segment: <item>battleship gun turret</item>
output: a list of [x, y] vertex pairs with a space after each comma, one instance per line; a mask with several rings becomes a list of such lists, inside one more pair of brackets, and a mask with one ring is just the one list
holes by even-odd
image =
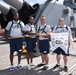
[[38, 3], [33, 5], [32, 7], [30, 4], [23, 0], [3, 0], [6, 2], [17, 9], [19, 13], [21, 19], [25, 24], [28, 23], [28, 17], [30, 16], [34, 16], [35, 18], [36, 13], [39, 8], [39, 4]]
[[18, 12], [20, 16], [20, 18], [25, 24], [29, 22], [28, 21], [29, 16], [34, 16], [35, 18], [36, 13], [39, 8], [39, 4], [38, 3], [33, 5], [32, 7], [30, 4], [23, 0], [3, 0], [7, 3], [9, 4], [6, 4], [2, 2], [0, 2], [0, 10], [1, 12], [0, 17], [0, 21], [2, 28], [5, 28], [8, 22], [9, 21], [13, 19], [13, 13]]

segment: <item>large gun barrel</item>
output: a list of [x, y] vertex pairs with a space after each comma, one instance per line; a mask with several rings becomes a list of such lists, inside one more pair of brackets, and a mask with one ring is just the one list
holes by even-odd
[[39, 4], [36, 4], [32, 6], [30, 4], [23, 0], [3, 0], [14, 7], [18, 10], [20, 17], [20, 18], [25, 24], [28, 23], [28, 17], [31, 16], [35, 16], [37, 11], [39, 7]]
[[12, 6], [18, 9], [19, 10], [22, 8], [23, 4], [23, 0], [3, 0]]
[[0, 11], [6, 15], [9, 11], [10, 10], [10, 6], [5, 4], [2, 2], [0, 2]]
[[2, 2], [0, 2], [0, 10], [1, 12], [0, 17], [0, 21], [2, 28], [5, 28], [8, 22], [9, 21], [13, 19], [13, 13], [17, 11], [18, 10], [10, 6], [9, 5]]

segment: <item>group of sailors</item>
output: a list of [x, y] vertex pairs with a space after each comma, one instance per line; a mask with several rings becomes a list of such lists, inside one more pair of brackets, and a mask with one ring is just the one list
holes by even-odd
[[[53, 31], [52, 31], [50, 26], [46, 24], [46, 18], [45, 16], [41, 16], [40, 21], [41, 24], [36, 28], [34, 24], [34, 19], [31, 15], [29, 18], [29, 23], [25, 25], [24, 24], [20, 19], [19, 21], [19, 15], [18, 13], [14, 13], [13, 16], [13, 20], [9, 22], [8, 23], [5, 29], [5, 38], [8, 39], [9, 37], [9, 36], [13, 38], [13, 37], [25, 36], [24, 37], [25, 37], [26, 45], [27, 45], [26, 48], [27, 52], [26, 54], [27, 62], [27, 66], [28, 70], [31, 70], [31, 65], [34, 65], [39, 67], [42, 66], [44, 67], [40, 70], [47, 70], [49, 66], [48, 64], [49, 62], [49, 55], [48, 57], [49, 51], [49, 45], [50, 47], [49, 42], [49, 38], [51, 34], [56, 33], [61, 33], [66, 32], [71, 33], [71, 31], [70, 27], [65, 25], [65, 23], [64, 18], [60, 18], [59, 21], [59, 25], [54, 28]], [[10, 61], [11, 65], [10, 66], [10, 70], [14, 70], [14, 66], [13, 62], [14, 52], [17, 51], [18, 53], [18, 68], [20, 69], [22, 68], [21, 61], [21, 54], [23, 39], [21, 38], [14, 38], [15, 39], [11, 39], [9, 40], [10, 46]], [[54, 49], [54, 53], [56, 53], [57, 64], [52, 68], [54, 69], [60, 66], [60, 54], [64, 55], [63, 56], [64, 64], [64, 71], [66, 72], [68, 71], [67, 64], [67, 57], [69, 54], [69, 50], [67, 55], [59, 46], [55, 51]], [[40, 64], [36, 65], [33, 61], [33, 57], [34, 49], [36, 48], [36, 44], [37, 45], [41, 54], [41, 58], [42, 62]], [[68, 41], [68, 51], [70, 46], [70, 41]], [[26, 36], [27, 34], [28, 36], [27, 38]]]

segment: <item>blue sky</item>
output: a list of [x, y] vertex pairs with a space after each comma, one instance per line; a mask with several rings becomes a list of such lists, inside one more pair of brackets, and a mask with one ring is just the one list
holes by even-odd
[[[30, 3], [32, 5], [36, 3], [42, 4], [43, 3], [48, 0], [24, 0]], [[62, 5], [63, 1], [64, 0], [59, 0], [58, 4], [59, 3], [61, 3]], [[55, 2], [55, 0], [51, 1], [54, 2]]]
[[[43, 3], [48, 0], [24, 0], [27, 2], [32, 5], [36, 3], [42, 4]], [[62, 5], [63, 0], [59, 0], [58, 4], [59, 3], [61, 3]], [[4, 1], [2, 0], [0, 0], [0, 1]], [[54, 2], [55, 0], [52, 1]]]
[[[32, 4], [39, 3], [41, 4], [45, 2], [46, 1], [48, 0], [25, 0], [28, 2], [32, 5]], [[59, 3], [63, 3], [63, 0], [59, 0]], [[55, 0], [52, 1], [55, 2]]]

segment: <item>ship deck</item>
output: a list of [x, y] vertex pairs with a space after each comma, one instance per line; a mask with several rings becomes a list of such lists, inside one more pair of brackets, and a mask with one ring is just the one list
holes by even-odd
[[[67, 64], [68, 68], [68, 72], [64, 72], [63, 68], [64, 66], [63, 59], [61, 58], [63, 58], [61, 54], [61, 56], [60, 67], [54, 70], [52, 68], [56, 63], [56, 61], [55, 56], [57, 56], [50, 51], [49, 56], [49, 68], [47, 70], [43, 71], [40, 69], [43, 67], [35, 67], [35, 66], [31, 68], [33, 69], [29, 70], [27, 69], [27, 65], [26, 54], [23, 54], [21, 59], [21, 63], [23, 67], [22, 69], [18, 69], [17, 66], [17, 54], [15, 51], [14, 56], [14, 64], [15, 70], [14, 71], [10, 71], [9, 69], [10, 65], [9, 56], [9, 46], [8, 42], [4, 41], [0, 41], [0, 75], [76, 75], [76, 50], [75, 52], [76, 48], [76, 39], [74, 39], [73, 46], [71, 44], [70, 52], [70, 56], [68, 58], [68, 63]], [[36, 57], [34, 57], [34, 62], [37, 64], [41, 63], [41, 59], [40, 55]]]

